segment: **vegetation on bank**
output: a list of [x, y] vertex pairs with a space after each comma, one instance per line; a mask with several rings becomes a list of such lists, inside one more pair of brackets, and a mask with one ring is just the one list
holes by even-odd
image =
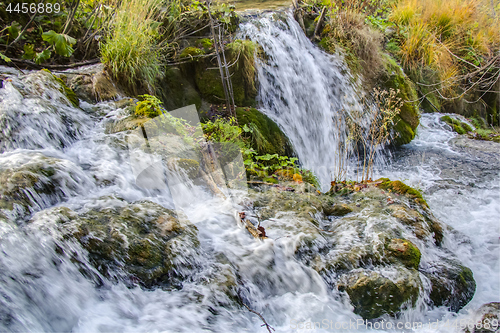
[[483, 119], [479, 117], [472, 117], [469, 121], [473, 124], [474, 128], [473, 128], [466, 122], [460, 120], [454, 117], [447, 115], [440, 117], [440, 120], [450, 125], [454, 132], [462, 135], [467, 134], [471, 138], [481, 140], [489, 141], [500, 142], [500, 132], [493, 127], [487, 127]]
[[[311, 171], [301, 168], [297, 158], [272, 152], [283, 148], [285, 144], [280, 144], [280, 133], [267, 133], [269, 124], [261, 121], [269, 119], [255, 109], [250, 110], [252, 117], [244, 119], [246, 111], [240, 109], [238, 113], [239, 118], [229, 117], [219, 117], [213, 120], [206, 119], [201, 125], [204, 139], [211, 143], [224, 145], [224, 149], [216, 150], [217, 157], [223, 161], [227, 159], [224, 154], [234, 158], [235, 148], [242, 156], [248, 179], [252, 181], [262, 181], [266, 183], [277, 184], [278, 182], [293, 181], [300, 183], [304, 182], [319, 188], [318, 180]], [[162, 119], [163, 125], [168, 126], [175, 133], [192, 143], [197, 140], [200, 132], [194, 127], [181, 119], [170, 116], [162, 106], [160, 101], [157, 97], [148, 95], [141, 95], [135, 107], [135, 116], [142, 118], [152, 118], [164, 114]], [[269, 137], [277, 137], [278, 142], [273, 144], [268, 141]], [[238, 123], [240, 118], [244, 121]]]
[[[342, 1], [332, 0], [305, 0], [300, 6], [296, 15], [300, 21], [303, 17], [305, 31], [315, 38], [326, 51], [333, 53], [343, 53], [348, 64], [353, 72], [361, 75], [365, 85], [382, 87], [387, 83], [391, 84], [389, 77], [394, 68], [400, 66], [411, 81], [407, 86], [418, 93], [418, 97], [409, 95], [403, 97], [405, 102], [416, 105], [428, 112], [438, 111], [459, 113], [468, 116], [476, 115], [485, 118], [488, 124], [498, 125], [499, 100], [500, 44], [500, 33], [499, 6], [493, 7], [493, 3], [474, 0], [433, 1], [429, 0], [375, 0], [370, 2], [355, 0]], [[326, 11], [322, 21], [320, 13], [324, 7]], [[319, 31], [314, 37], [311, 31]], [[323, 29], [312, 29], [319, 25]]]

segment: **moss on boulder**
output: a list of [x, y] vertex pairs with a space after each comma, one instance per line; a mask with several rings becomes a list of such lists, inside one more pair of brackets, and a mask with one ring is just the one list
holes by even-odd
[[186, 76], [182, 72], [180, 68], [176, 67], [169, 67], [165, 72], [163, 79], [162, 79], [158, 93], [159, 98], [161, 99], [165, 108], [170, 111], [179, 108], [190, 105], [195, 104], [197, 109], [200, 109], [202, 102], [201, 96], [194, 86], [194, 82], [190, 82]]
[[146, 287], [161, 285], [168, 286], [176, 283], [178, 279], [189, 274], [192, 267], [196, 265], [197, 261], [193, 256], [199, 244], [197, 237], [197, 230], [195, 226], [186, 224], [180, 220], [176, 213], [152, 202], [146, 201], [139, 201], [130, 204], [122, 200], [114, 198], [102, 198], [97, 200], [90, 205], [91, 209], [78, 213], [62, 206], [46, 211], [34, 218], [31, 222], [36, 223], [48, 215], [58, 223], [58, 227], [63, 234], [65, 239], [76, 239], [89, 253], [88, 257], [90, 262], [100, 273], [109, 278], [117, 277], [126, 282], [139, 283]]
[[293, 149], [289, 140], [276, 123], [260, 111], [254, 108], [240, 108], [236, 108], [236, 114], [239, 125], [248, 127], [254, 131], [246, 135], [250, 136], [252, 148], [257, 151], [259, 155], [272, 154], [277, 154], [283, 156], [293, 156]]
[[52, 75], [53, 79], [59, 84], [61, 93], [63, 93], [73, 106], [78, 107], [79, 107], [79, 100], [76, 95], [74, 91], [67, 86], [62, 79], [54, 75], [47, 69], [42, 69], [42, 71], [44, 71]]
[[411, 268], [418, 269], [421, 257], [420, 250], [411, 242], [407, 240], [403, 239], [392, 239], [386, 246], [386, 247], [390, 254], [392, 256], [404, 264], [406, 267]]
[[419, 114], [417, 93], [413, 83], [405, 74], [403, 70], [396, 62], [396, 61], [386, 54], [383, 56], [384, 66], [384, 71], [380, 78], [380, 86], [385, 89], [392, 89], [399, 91], [396, 96], [404, 102], [402, 106], [399, 114], [395, 119], [397, 122], [396, 126], [392, 129], [398, 134], [394, 141], [398, 145], [409, 143], [415, 136], [416, 130], [419, 124]]
[[458, 261], [446, 258], [442, 258], [438, 262], [434, 262], [431, 269], [421, 272], [430, 279], [431, 285], [430, 300], [434, 306], [446, 306], [452, 311], [458, 312], [462, 308], [473, 298], [475, 292], [476, 286], [472, 271], [468, 268], [460, 264]]
[[14, 210], [21, 214], [28, 214], [59, 202], [71, 195], [78, 193], [80, 186], [86, 181], [76, 165], [69, 161], [46, 156], [40, 153], [23, 154], [19, 153], [12, 155], [13, 160], [1, 165], [0, 166], [0, 209], [5, 210]]
[[349, 296], [351, 303], [354, 307], [354, 312], [366, 319], [372, 319], [377, 318], [385, 314], [395, 315], [400, 312], [404, 303], [408, 302], [414, 306], [419, 294], [419, 288], [421, 284], [417, 271], [411, 270], [398, 270], [397, 277], [394, 281], [384, 276], [378, 272], [364, 269], [354, 271], [344, 276], [338, 286], [339, 291], [345, 291]]
[[423, 207], [428, 207], [428, 205], [424, 198], [423, 198], [421, 193], [417, 190], [409, 186], [398, 180], [394, 181], [391, 181], [387, 178], [381, 178], [382, 183], [378, 184], [378, 187], [401, 195], [405, 195], [411, 198], [420, 205], [425, 206]]

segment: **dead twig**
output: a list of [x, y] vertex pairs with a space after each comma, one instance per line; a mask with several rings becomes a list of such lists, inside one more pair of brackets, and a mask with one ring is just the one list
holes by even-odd
[[271, 332], [276, 330], [271, 326], [269, 325], [265, 319], [260, 313], [256, 311], [251, 309], [250, 307], [243, 303], [244, 306], [251, 312], [259, 316], [260, 318], [260, 319], [265, 323], [261, 325], [261, 327], [265, 326], [267, 329], [269, 333], [273, 333]]

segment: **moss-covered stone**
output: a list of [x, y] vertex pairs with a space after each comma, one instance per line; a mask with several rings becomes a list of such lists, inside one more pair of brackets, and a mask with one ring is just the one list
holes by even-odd
[[194, 84], [182, 72], [178, 67], [169, 67], [165, 72], [158, 92], [158, 96], [162, 101], [165, 108], [170, 111], [179, 108], [195, 104], [197, 109], [200, 109], [202, 102], [200, 93], [195, 89]]
[[389, 56], [385, 54], [383, 58], [384, 64], [384, 72], [381, 76], [380, 81], [380, 86], [385, 89], [392, 89], [399, 91], [396, 96], [404, 102], [402, 106], [399, 114], [395, 119], [397, 125], [393, 128], [397, 135], [394, 141], [397, 145], [409, 143], [415, 136], [415, 131], [419, 124], [419, 114], [417, 93], [413, 83], [405, 74], [402, 68]]
[[343, 216], [348, 214], [354, 210], [346, 204], [342, 203], [340, 204], [328, 205], [324, 205], [323, 207], [323, 211], [325, 215], [330, 216]]
[[366, 319], [372, 319], [377, 318], [385, 314], [395, 315], [399, 313], [403, 304], [407, 302], [414, 305], [417, 300], [421, 283], [417, 272], [413, 270], [399, 270], [397, 279], [394, 281], [386, 277], [375, 271], [365, 270], [357, 270], [346, 275], [338, 285], [338, 289], [347, 293], [351, 302], [354, 307], [354, 312]]
[[398, 180], [396, 181], [391, 181], [387, 178], [381, 178], [382, 183], [378, 184], [378, 187], [386, 190], [394, 192], [399, 194], [408, 196], [413, 199], [419, 204], [425, 207], [428, 207], [428, 205], [424, 198], [423, 198], [421, 193], [417, 190], [409, 186]]
[[252, 148], [257, 151], [259, 155], [272, 154], [277, 154], [283, 156], [293, 156], [293, 149], [289, 140], [283, 132], [275, 122], [258, 110], [254, 108], [236, 108], [236, 114], [239, 126], [247, 125], [254, 132], [245, 134], [250, 138]]
[[473, 297], [475, 292], [476, 286], [472, 271], [468, 268], [462, 265], [455, 260], [444, 258], [439, 261], [432, 264], [432, 269], [421, 272], [428, 277], [431, 283], [430, 300], [434, 306], [446, 306], [451, 310], [457, 312], [467, 304]]
[[43, 216], [49, 216], [51, 221], [56, 221], [65, 239], [75, 239], [89, 252], [89, 261], [100, 273], [109, 278], [117, 277], [127, 282], [138, 282], [147, 287], [162, 285], [168, 286], [176, 283], [177, 279], [186, 275], [197, 262], [196, 258], [192, 257], [199, 245], [196, 226], [183, 224], [175, 213], [155, 203], [147, 201], [140, 201], [130, 204], [115, 198], [101, 198], [92, 204], [92, 209], [79, 213], [60, 207], [43, 212], [35, 217], [31, 222], [36, 224], [43, 220]]
[[177, 165], [184, 170], [187, 174], [189, 178], [193, 179], [197, 177], [199, 171], [200, 165], [200, 164], [197, 160], [191, 159], [187, 159], [184, 158], [177, 160]]
[[46, 156], [40, 153], [32, 153], [28, 155], [22, 154], [17, 155], [17, 161], [4, 165], [0, 165], [0, 209], [5, 210], [14, 210], [26, 214], [57, 203], [70, 195], [78, 193], [80, 183], [85, 181], [78, 172], [78, 167], [68, 161]]
[[421, 257], [420, 251], [414, 244], [407, 240], [403, 239], [392, 239], [386, 246], [386, 247], [390, 254], [398, 260], [402, 262], [406, 267], [411, 268], [418, 269]]
[[53, 78], [60, 86], [60, 91], [66, 96], [73, 106], [78, 107], [79, 107], [79, 100], [76, 95], [74, 91], [67, 86], [62, 79], [54, 75], [47, 69], [43, 69], [41, 70], [51, 74]]
[[191, 47], [187, 47], [183, 50], [181, 52], [179, 56], [179, 58], [191, 58], [205, 54], [204, 50], [199, 48], [190, 46]]

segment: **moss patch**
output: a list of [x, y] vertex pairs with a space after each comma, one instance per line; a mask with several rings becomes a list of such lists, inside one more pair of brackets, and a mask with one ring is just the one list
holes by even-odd
[[293, 149], [289, 140], [283, 132], [275, 122], [255, 108], [240, 108], [236, 108], [237, 119], [240, 126], [246, 125], [254, 131], [251, 133], [245, 133], [251, 139], [251, 147], [258, 152], [259, 155], [272, 154], [277, 154], [283, 156], [293, 156]]
[[393, 58], [386, 54], [383, 55], [384, 64], [384, 73], [380, 79], [380, 86], [385, 89], [393, 89], [400, 92], [397, 95], [404, 103], [401, 108], [399, 115], [395, 120], [399, 122], [394, 128], [395, 132], [400, 134], [395, 138], [394, 142], [398, 145], [409, 143], [415, 136], [415, 131], [419, 124], [419, 118], [420, 116], [418, 108], [417, 93], [413, 84]]
[[381, 178], [382, 183], [378, 184], [378, 187], [388, 191], [394, 192], [399, 194], [408, 196], [412, 198], [419, 204], [425, 207], [429, 207], [422, 195], [419, 191], [409, 186], [398, 180], [392, 181], [387, 178]]
[[421, 253], [419, 249], [415, 245], [409, 241], [404, 239], [393, 239], [386, 245], [386, 249], [396, 258], [409, 268], [418, 269], [421, 257]]
[[47, 69], [42, 69], [42, 71], [44, 71], [50, 74], [51, 74], [55, 81], [57, 81], [60, 86], [60, 92], [64, 94], [72, 104], [73, 106], [78, 107], [79, 107], [79, 100], [76, 95], [74, 91], [67, 86], [62, 79], [54, 75]]

